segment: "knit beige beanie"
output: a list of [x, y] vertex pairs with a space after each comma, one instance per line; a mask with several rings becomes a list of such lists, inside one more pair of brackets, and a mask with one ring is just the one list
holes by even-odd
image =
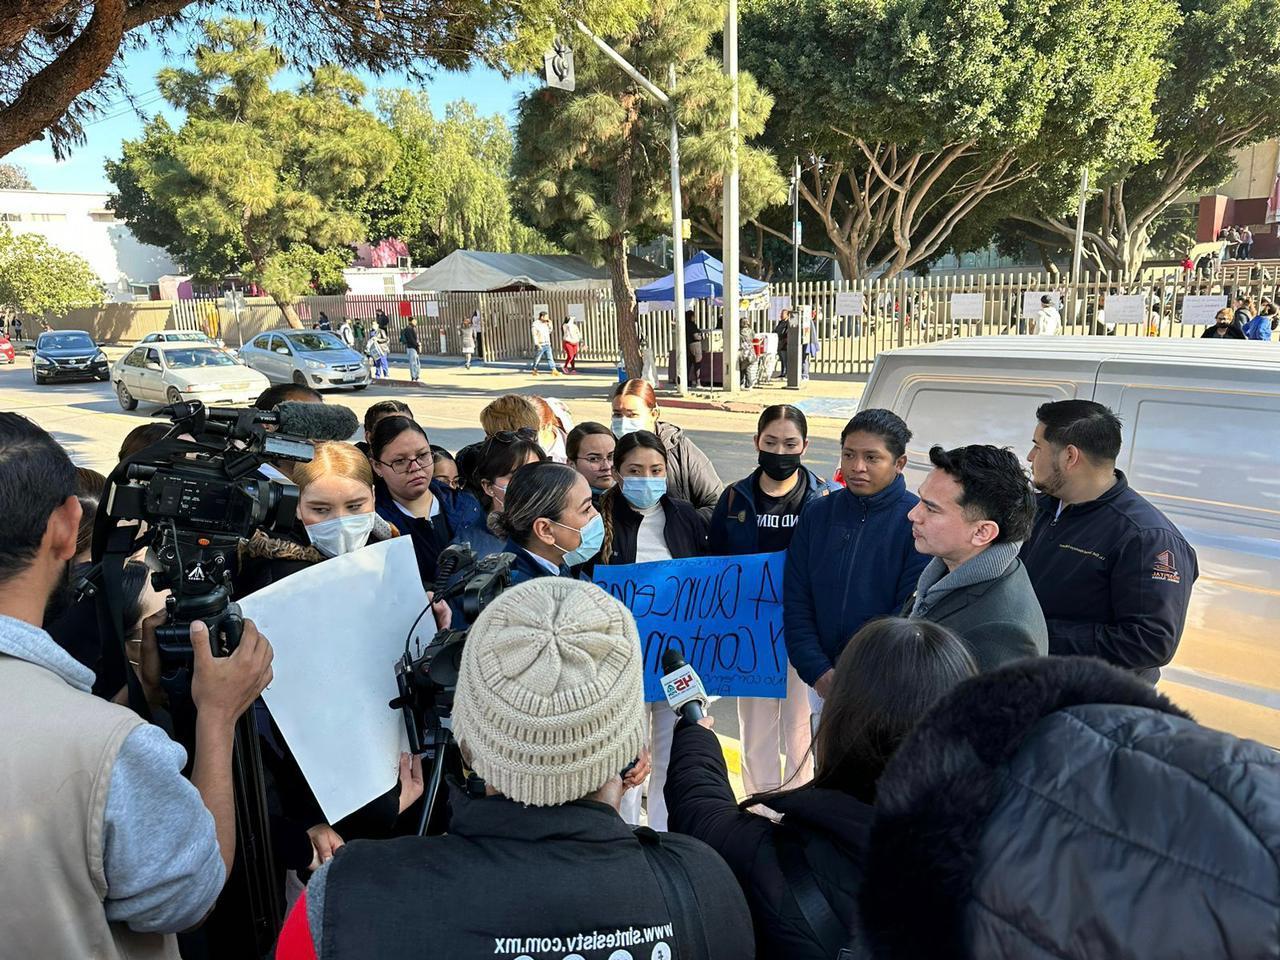
[[473, 626], [464, 647], [454, 706], [453, 731], [469, 756], [471, 768], [503, 796], [533, 806], [562, 805], [595, 792], [637, 757], [641, 748], [644, 711], [641, 645], [632, 613], [595, 585], [562, 577], [536, 578], [506, 590], [483, 611]]

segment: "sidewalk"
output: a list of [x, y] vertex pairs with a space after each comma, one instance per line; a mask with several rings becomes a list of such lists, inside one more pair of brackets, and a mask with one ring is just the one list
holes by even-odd
[[[582, 364], [576, 373], [558, 376], [542, 372], [535, 376], [528, 372], [526, 363], [511, 361], [476, 363], [468, 371], [456, 357], [422, 356], [421, 361], [421, 383], [489, 393], [495, 397], [507, 393], [535, 393], [542, 389], [562, 400], [594, 400], [608, 395], [617, 385], [617, 370], [612, 364]], [[716, 390], [691, 391], [687, 397], [680, 397], [662, 381], [656, 391], [662, 406], [670, 408], [726, 411], [753, 414], [760, 412], [769, 405], [785, 403], [799, 407], [807, 416], [846, 420], [855, 415], [865, 384], [864, 378], [850, 375], [843, 377], [815, 377], [795, 390], [787, 389], [781, 380], [747, 391], [741, 391], [731, 400]], [[378, 386], [417, 389], [409, 379], [407, 360], [394, 354], [390, 359], [390, 377], [374, 380]]]

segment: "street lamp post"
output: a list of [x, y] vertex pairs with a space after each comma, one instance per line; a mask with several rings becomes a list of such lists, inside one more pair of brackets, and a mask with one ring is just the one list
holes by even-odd
[[737, 0], [728, 0], [724, 34], [724, 68], [731, 81], [729, 126], [729, 158], [725, 178], [723, 224], [723, 324], [722, 389], [729, 394], [737, 393], [739, 381], [737, 360], [739, 333], [738, 311], [739, 291], [739, 141], [738, 30]]

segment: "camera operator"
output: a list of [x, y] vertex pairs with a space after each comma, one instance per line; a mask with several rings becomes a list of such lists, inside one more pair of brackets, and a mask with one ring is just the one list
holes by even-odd
[[314, 875], [304, 896], [295, 904], [277, 946], [277, 959], [364, 960], [434, 956], [456, 958], [533, 956], [601, 960], [619, 956], [751, 960], [755, 951], [744, 897], [722, 860], [698, 840], [628, 827], [617, 813], [624, 789], [644, 772], [621, 773], [641, 752], [644, 716], [641, 646], [635, 622], [625, 607], [591, 584], [562, 577], [510, 587], [480, 614], [462, 651], [452, 722], [464, 763], [474, 772], [465, 784], [451, 783], [449, 835], [350, 843]]
[[[75, 470], [65, 453], [48, 434], [18, 414], [0, 413], [0, 712], [5, 735], [0, 745], [0, 822], [6, 826], [0, 873], [0, 938], [7, 956], [47, 959], [177, 956], [172, 934], [199, 923], [210, 910], [231, 867], [235, 848], [232, 757], [234, 723], [271, 679], [271, 647], [248, 621], [240, 645], [230, 657], [214, 658], [204, 624], [192, 625], [195, 658], [192, 693], [199, 712], [192, 781], [183, 780], [184, 751], [130, 710], [91, 696], [92, 673], [59, 648], [41, 627], [46, 602], [75, 553], [81, 507], [75, 496]], [[152, 648], [159, 616], [144, 623], [144, 647]]]

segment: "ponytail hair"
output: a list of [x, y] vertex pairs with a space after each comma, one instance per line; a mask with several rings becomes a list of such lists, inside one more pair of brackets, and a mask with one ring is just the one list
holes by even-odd
[[580, 477], [577, 471], [569, 466], [548, 461], [540, 461], [522, 466], [514, 474], [503, 499], [503, 511], [491, 513], [488, 519], [489, 528], [497, 536], [508, 538], [526, 548], [531, 539], [533, 525], [540, 517], [556, 521], [563, 515], [568, 494]]

